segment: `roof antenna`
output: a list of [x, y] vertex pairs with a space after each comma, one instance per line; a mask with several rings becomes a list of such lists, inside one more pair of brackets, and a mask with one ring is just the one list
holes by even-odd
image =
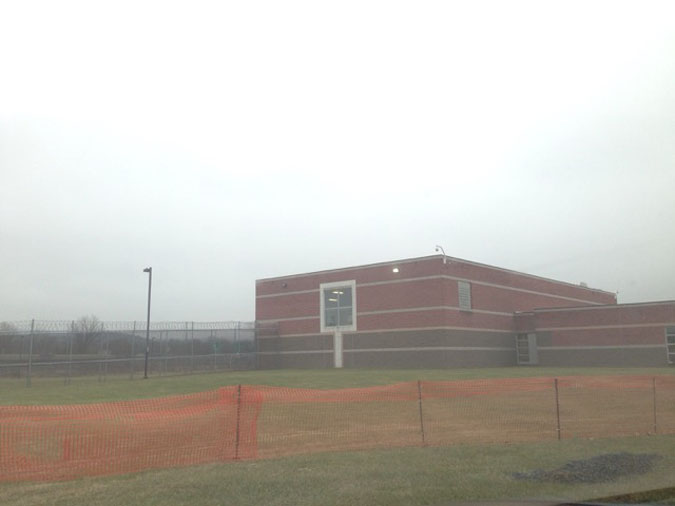
[[442, 252], [443, 256], [443, 264], [446, 264], [447, 262], [447, 258], [444, 250], [442, 246], [438, 245], [435, 246], [435, 251], [438, 252]]

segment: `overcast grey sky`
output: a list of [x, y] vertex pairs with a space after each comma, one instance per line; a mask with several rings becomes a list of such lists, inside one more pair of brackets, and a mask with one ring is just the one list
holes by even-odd
[[675, 299], [675, 2], [516, 2], [321, 1], [244, 2], [39, 2], [11, 0], [0, 5], [0, 319], [72, 319], [90, 313], [102, 319], [144, 320], [147, 280], [143, 267], [154, 267], [153, 320], [221, 320], [254, 318], [254, 279], [432, 254], [438, 242], [449, 255], [619, 292], [619, 302]]

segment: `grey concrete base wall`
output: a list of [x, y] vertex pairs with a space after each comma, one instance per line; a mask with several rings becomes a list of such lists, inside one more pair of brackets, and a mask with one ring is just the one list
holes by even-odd
[[433, 330], [429, 331], [388, 332], [344, 334], [344, 349], [377, 349], [423, 347], [500, 347], [512, 349], [515, 354], [515, 335], [507, 333], [455, 330]]
[[[344, 333], [343, 338], [343, 365], [347, 368], [436, 368], [516, 366], [515, 335], [506, 333], [489, 333], [476, 331], [431, 330], [425, 331], [363, 333]], [[575, 367], [592, 366], [621, 367], [663, 367], [668, 365], [665, 347], [641, 348], [590, 348], [550, 349], [545, 335], [538, 333], [539, 366]], [[318, 334], [310, 336], [266, 338], [258, 340], [257, 366], [261, 369], [288, 368], [333, 368], [333, 335]]]
[[435, 369], [470, 367], [502, 367], [515, 365], [515, 351], [483, 351], [449, 350], [435, 351], [384, 351], [351, 353], [346, 351], [344, 357], [344, 367], [349, 368], [437, 368]]
[[258, 369], [291, 368], [329, 368], [333, 366], [333, 335], [314, 335], [312, 336], [266, 338], [258, 340]]
[[288, 368], [301, 369], [305, 368], [310, 369], [333, 368], [333, 350], [325, 352], [309, 353], [286, 353], [264, 354], [259, 354], [257, 365], [258, 369], [281, 369]]
[[[473, 331], [432, 330], [426, 331], [364, 333], [343, 333], [343, 365], [347, 368], [435, 368], [516, 366], [515, 339], [514, 334]], [[314, 336], [267, 338], [258, 340], [258, 367], [262, 369], [279, 368], [333, 368], [333, 335], [315, 335]]]
[[554, 366], [567, 367], [590, 366], [625, 367], [663, 367], [668, 366], [665, 347], [661, 348], [611, 348], [603, 349], [599, 348], [589, 349], [554, 349], [538, 348], [540, 366]]

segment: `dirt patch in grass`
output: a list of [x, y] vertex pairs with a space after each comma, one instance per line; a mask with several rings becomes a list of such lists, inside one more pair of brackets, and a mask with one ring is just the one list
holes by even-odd
[[553, 482], [569, 484], [576, 483], [596, 483], [612, 481], [625, 476], [645, 474], [651, 471], [655, 463], [662, 458], [659, 454], [634, 454], [623, 452], [621, 453], [609, 453], [582, 460], [573, 460], [558, 468], [551, 470], [540, 469], [522, 473], [514, 473], [514, 479], [541, 482]]

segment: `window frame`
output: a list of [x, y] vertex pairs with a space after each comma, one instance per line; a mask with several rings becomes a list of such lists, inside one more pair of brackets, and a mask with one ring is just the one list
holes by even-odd
[[666, 326], [664, 329], [666, 349], [667, 363], [673, 365], [671, 364], [675, 364], [675, 326]]
[[[334, 332], [338, 329], [340, 332], [347, 331], [357, 331], [357, 313], [356, 309], [357, 305], [356, 290], [356, 280], [347, 280], [342, 281], [325, 283], [321, 283], [319, 287], [320, 297], [320, 329], [321, 333]], [[351, 290], [352, 298], [352, 304], [351, 308], [352, 312], [352, 322], [350, 325], [330, 326], [326, 326], [325, 315], [325, 298], [324, 291], [332, 288], [348, 288]]]

